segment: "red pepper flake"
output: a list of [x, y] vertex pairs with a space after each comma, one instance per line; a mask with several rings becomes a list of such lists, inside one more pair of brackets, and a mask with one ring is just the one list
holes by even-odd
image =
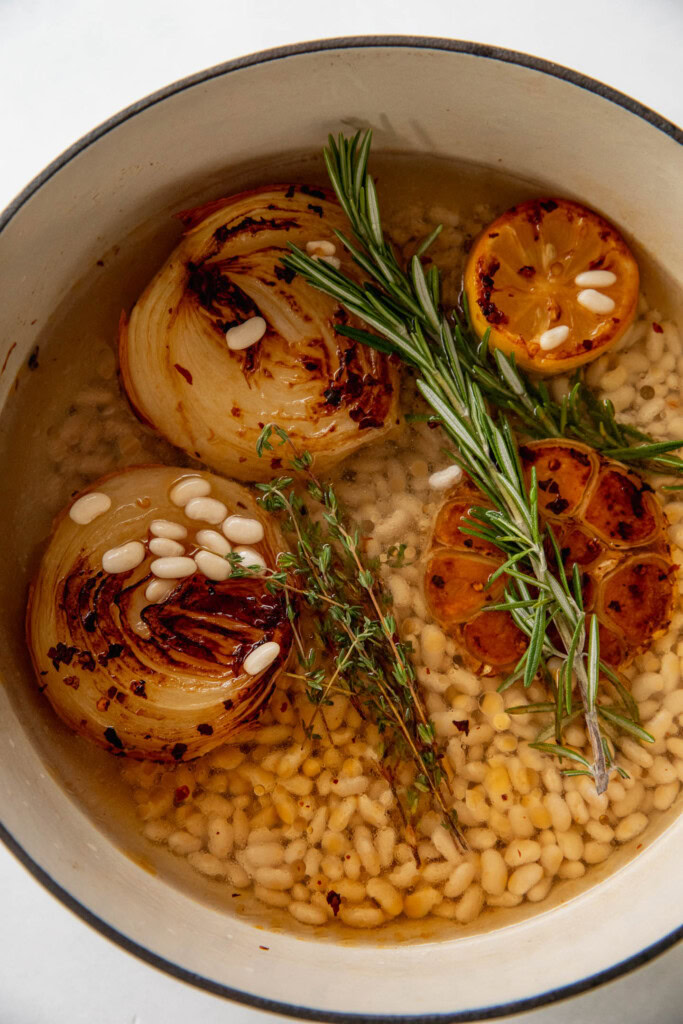
[[285, 713], [288, 709], [288, 702], [286, 701], [281, 705], [280, 710], [281, 713]]
[[653, 322], [652, 324], [652, 328], [654, 332], [659, 334], [663, 333], [663, 329], [661, 325], [657, 322]]
[[174, 796], [174, 803], [177, 807], [184, 802], [188, 797], [190, 793], [189, 786], [184, 785], [176, 788]]
[[260, 945], [259, 948], [260, 950], [269, 951], [270, 947], [264, 946], [265, 945]]
[[105, 712], [109, 709], [110, 702], [107, 698], [101, 697], [96, 704], [96, 709], [101, 712]]
[[453, 723], [459, 732], [463, 732], [467, 737], [469, 734], [469, 720], [455, 720], [454, 718]]
[[333, 911], [335, 917], [338, 915], [341, 902], [341, 898], [340, 894], [333, 890], [329, 890], [326, 896], [326, 901]]
[[79, 688], [80, 683], [78, 677], [74, 675], [71, 675], [63, 678], [63, 683], [72, 688], [76, 690]]
[[193, 378], [191, 372], [187, 369], [179, 364], [174, 364], [174, 368], [183, 376], [191, 386], [193, 382]]

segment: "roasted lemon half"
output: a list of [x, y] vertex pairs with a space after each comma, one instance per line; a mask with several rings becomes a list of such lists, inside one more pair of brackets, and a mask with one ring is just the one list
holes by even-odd
[[566, 199], [552, 198], [530, 200], [507, 211], [481, 233], [471, 250], [465, 273], [465, 290], [474, 327], [481, 337], [489, 328], [491, 344], [508, 354], [514, 354], [519, 366], [546, 375], [569, 371], [600, 356], [621, 338], [635, 316], [639, 290], [639, 274], [636, 260], [619, 232], [600, 215], [578, 203]]

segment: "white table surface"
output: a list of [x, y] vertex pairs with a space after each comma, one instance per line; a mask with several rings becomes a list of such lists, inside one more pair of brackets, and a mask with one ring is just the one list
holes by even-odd
[[[532, 53], [582, 71], [632, 95], [679, 124], [683, 122], [683, 93], [680, 54], [683, 38], [683, 2], [677, 0], [367, 0], [130, 0], [0, 0], [0, 210], [54, 157], [92, 127], [135, 100], [179, 78], [234, 57], [265, 48], [321, 37], [366, 34], [417, 34], [474, 40]], [[60, 905], [1, 846], [0, 851], [0, 1024], [250, 1024], [265, 1024], [281, 1018], [219, 1000], [157, 972], [105, 940]], [[531, 1014], [507, 1019], [514, 1024], [678, 1024], [683, 1018], [683, 947], [678, 947], [631, 975], [577, 999]]]

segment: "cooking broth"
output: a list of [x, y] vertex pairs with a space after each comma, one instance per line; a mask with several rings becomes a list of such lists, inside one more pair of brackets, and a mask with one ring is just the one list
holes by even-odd
[[[148, 462], [197, 465], [137, 421], [119, 388], [115, 353], [118, 324], [180, 237], [181, 227], [170, 215], [178, 210], [270, 181], [326, 182], [320, 160], [306, 155], [229, 173], [178, 199], [173, 211], [159, 210], [136, 233], [111, 247], [67, 297], [36, 339], [36, 348], [2, 414], [1, 489], [7, 571], [0, 582], [0, 600], [6, 610], [5, 646], [26, 669], [21, 678], [5, 676], [16, 708], [49, 771], [109, 837], [139, 862], [202, 898], [276, 927], [323, 926], [328, 916], [286, 913], [287, 899], [254, 900], [251, 874], [233, 855], [237, 842], [222, 855], [242, 869], [219, 879], [202, 877], [201, 859], [185, 860], [205, 852], [210, 821], [239, 813], [239, 829], [266, 808], [245, 779], [245, 767], [267, 758], [258, 739], [244, 745], [239, 764], [208, 755], [191, 767], [159, 768], [123, 763], [69, 734], [38, 693], [22, 638], [27, 585], [36, 570], [54, 517], [84, 485], [115, 469]], [[683, 770], [680, 616], [629, 672], [656, 735], [654, 749], [627, 746], [631, 783], [614, 780], [605, 802], [593, 802], [586, 787], [563, 781], [554, 762], [527, 748], [537, 729], [519, 717], [497, 729], [491, 722], [522, 695], [518, 689], [498, 698], [495, 679], [479, 680], [461, 668], [447, 676], [457, 649], [431, 622], [421, 594], [419, 566], [441, 496], [429, 488], [428, 476], [446, 464], [438, 432], [416, 423], [347, 459], [333, 475], [340, 496], [369, 535], [369, 554], [380, 558], [390, 547], [406, 544], [404, 565], [385, 571], [401, 628], [414, 643], [428, 710], [443, 722], [444, 738], [458, 740], [459, 801], [472, 852], [466, 860], [435, 848], [430, 819], [420, 829], [421, 865], [411, 882], [390, 883], [404, 895], [413, 893], [419, 878], [434, 894], [426, 914], [388, 937], [425, 937], [437, 925], [455, 936], [465, 929], [507, 924], [508, 913], [530, 913], [595, 882], [664, 826], [677, 804]], [[512, 204], [545, 192], [542, 184], [521, 181], [496, 170], [423, 157], [379, 153], [373, 159], [385, 224], [396, 245], [406, 257], [439, 222], [445, 227], [431, 251], [435, 263], [445, 265], [445, 298], [455, 303], [468, 246], [484, 225]], [[348, 746], [366, 727], [339, 702], [326, 717], [329, 732], [350, 731], [345, 743], [324, 741], [305, 760], [321, 762], [319, 771], [301, 772], [301, 792], [285, 790], [294, 804], [314, 794], [317, 812], [327, 803], [321, 777], [369, 780], [364, 791], [349, 783], [347, 797], [363, 797], [386, 812], [368, 810], [360, 826], [350, 821], [309, 841], [315, 810], [295, 836], [294, 822], [276, 818], [269, 828], [291, 831], [277, 840], [290, 846], [300, 840], [303, 871], [294, 903], [301, 903], [319, 875], [322, 894], [396, 874], [409, 860], [397, 818], [369, 756], [354, 757]], [[678, 380], [682, 369], [679, 333], [665, 318], [675, 306], [675, 292], [652, 264], [647, 262], [645, 297], [627, 343], [587, 371], [595, 389], [626, 353], [641, 353], [653, 364], [674, 360], [660, 380], [634, 360], [623, 382], [603, 391], [621, 405], [620, 414], [661, 437], [683, 434], [682, 412], [678, 408]], [[481, 889], [481, 855], [490, 849], [505, 853], [506, 871], [536, 864], [532, 883], [488, 894]], [[183, 775], [233, 806], [219, 813], [163, 799], [158, 814], [149, 810], [145, 790], [177, 791]], [[270, 708], [271, 724], [289, 725], [289, 711], [301, 697], [283, 681]], [[646, 423], [640, 417], [645, 403], [653, 400], [647, 388], [663, 390], [664, 402]], [[491, 821], [486, 779], [509, 804]], [[463, 743], [447, 722], [468, 716], [474, 741]], [[384, 923], [391, 915], [381, 914], [341, 918], [350, 927]], [[332, 830], [343, 839], [317, 857], [310, 854]], [[403, 405], [418, 407], [412, 378], [405, 375]], [[676, 531], [683, 505], [669, 501], [672, 531]], [[355, 879], [344, 867], [347, 854], [361, 862]], [[273, 850], [271, 869], [278, 871], [288, 854]], [[282, 892], [261, 873], [260, 892]], [[191, 832], [185, 827], [192, 815], [204, 815]], [[519, 864], [511, 863], [513, 842], [519, 844]], [[170, 844], [168, 838], [182, 832], [191, 839]], [[535, 683], [531, 698], [543, 700], [543, 690]], [[370, 845], [354, 836], [365, 827]], [[653, 309], [666, 293], [671, 305]], [[491, 758], [500, 778], [489, 778]], [[671, 532], [676, 549], [683, 540]], [[280, 738], [273, 751], [289, 744]]]

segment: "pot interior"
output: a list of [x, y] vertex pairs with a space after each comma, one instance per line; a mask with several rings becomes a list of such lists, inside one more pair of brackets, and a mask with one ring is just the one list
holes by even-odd
[[[501, 209], [526, 196], [557, 193], [588, 202], [621, 227], [640, 261], [649, 302], [675, 318], [682, 310], [683, 259], [675, 229], [683, 204], [680, 148], [663, 132], [599, 95], [529, 67], [432, 47], [377, 46], [298, 53], [211, 75], [125, 116], [61, 164], [9, 216], [0, 235], [0, 257], [8, 269], [7, 299], [0, 313], [3, 343], [0, 525], [9, 539], [0, 577], [2, 691], [0, 820], [32, 860], [86, 909], [152, 956], [239, 995], [327, 1013], [407, 1014], [472, 1012], [582, 982], [664, 938], [679, 925], [676, 907], [683, 881], [674, 850], [679, 829], [674, 810], [661, 819], [636, 861], [625, 852], [594, 873], [603, 884], [579, 895], [575, 882], [563, 885], [545, 912], [499, 911], [489, 929], [405, 924], [369, 937], [338, 930], [328, 942], [240, 899], [189, 871], [184, 863], [141, 839], [133, 809], [119, 784], [120, 763], [67, 733], [37, 691], [22, 637], [26, 591], [55, 511], [70, 497], [63, 481], [50, 480], [47, 438], [57, 410], [65, 408], [73, 391], [89, 383], [94, 362], [110, 350], [121, 310], [129, 308], [181, 234], [173, 213], [215, 197], [276, 180], [325, 181], [318, 151], [328, 131], [373, 126], [380, 189], [397, 204], [408, 201], [423, 176], [439, 206], [457, 189], [472, 204], [494, 191]], [[142, 455], [165, 462], [182, 462], [174, 449], [143, 431]], [[570, 957], [556, 955], [574, 929], [593, 938]], [[316, 958], [316, 972], [301, 973], [301, 951]], [[610, 923], [617, 912], [625, 923], [616, 936]], [[458, 985], [443, 984], [458, 963]], [[641, 903], [628, 898], [636, 887], [645, 894]], [[656, 883], [664, 874], [670, 880], [667, 894]]]

